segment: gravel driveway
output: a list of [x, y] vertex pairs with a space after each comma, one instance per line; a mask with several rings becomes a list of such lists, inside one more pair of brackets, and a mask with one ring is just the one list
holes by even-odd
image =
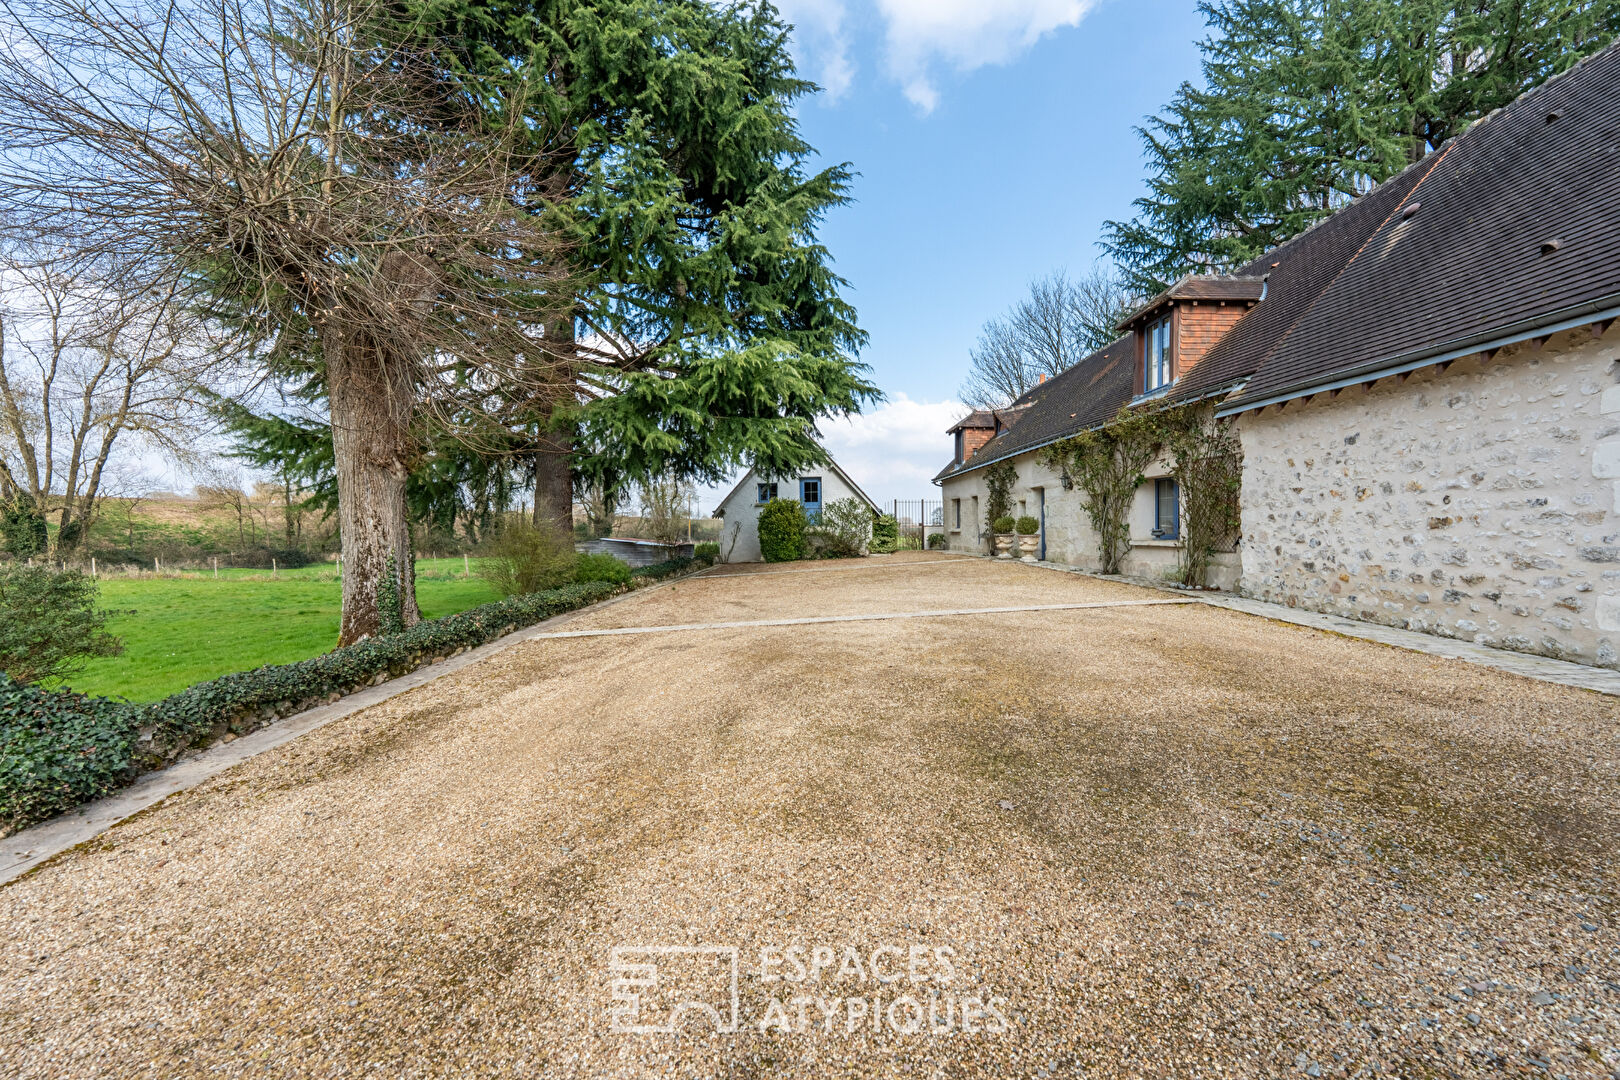
[[[155, 807], [0, 891], [0, 1074], [8, 1077], [417, 1076], [1537, 1076], [1620, 1076], [1620, 908], [1620, 704], [1597, 695], [1196, 605], [1118, 607], [535, 641], [306, 736]], [[575, 619], [572, 628], [1151, 599], [1145, 590], [1027, 567], [916, 554], [787, 574], [728, 567]], [[616, 1031], [665, 1024], [683, 999], [709, 1006], [677, 1014], [675, 1034]]]

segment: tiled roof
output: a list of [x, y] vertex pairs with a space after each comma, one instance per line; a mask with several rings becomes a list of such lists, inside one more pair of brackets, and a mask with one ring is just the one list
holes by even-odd
[[949, 465], [934, 478], [936, 482], [948, 476], [985, 466], [1010, 455], [1036, 448], [1107, 420], [1129, 401], [1134, 391], [1134, 335], [1126, 335], [1066, 371], [1029, 390], [1006, 411], [1022, 410], [1016, 426], [992, 439], [965, 463]]
[[1307, 313], [1381, 224], [1394, 212], [1434, 163], [1427, 158], [1298, 236], [1243, 267], [1238, 274], [1253, 280], [1265, 278], [1265, 298], [1232, 327], [1171, 390], [1170, 400], [1195, 400], [1228, 388], [1253, 374]]
[[1209, 301], [1254, 301], [1260, 298], [1264, 287], [1257, 276], [1200, 274], [1184, 276], [1164, 291], [1119, 320], [1115, 326], [1123, 329], [1168, 302], [1180, 300]]
[[1475, 124], [1440, 150], [1399, 213], [1385, 220], [1289, 335], [1266, 358], [1233, 404], [1254, 403], [1351, 375], [1553, 322], [1566, 315], [1620, 304], [1620, 45], [1596, 55]]
[[996, 424], [995, 413], [991, 410], [975, 409], [947, 430], [947, 435], [966, 428], [994, 428]]
[[[1166, 400], [1189, 401], [1232, 393], [1222, 410], [1311, 392], [1311, 388], [1571, 318], [1620, 307], [1620, 46], [1616, 44], [1475, 124], [1445, 146], [1317, 225], [1230, 275], [1185, 278], [1131, 317], [1167, 299], [1193, 298], [1192, 289], [1216, 290], [1197, 299], [1232, 299], [1214, 293], [1265, 278], [1264, 296], [1173, 388]], [[1032, 406], [1015, 432], [1004, 432], [963, 465], [947, 467], [936, 479], [974, 469], [1102, 423], [1130, 400], [1134, 386], [1135, 336], [1129, 334], [1019, 400]]]

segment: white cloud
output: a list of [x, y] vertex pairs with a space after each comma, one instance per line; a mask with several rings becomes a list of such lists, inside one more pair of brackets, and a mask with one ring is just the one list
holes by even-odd
[[942, 64], [959, 75], [989, 64], [1008, 63], [1045, 35], [1061, 28], [1076, 26], [1100, 0], [778, 0], [782, 16], [795, 27], [793, 49], [801, 70], [825, 88], [828, 99], [836, 101], [851, 88], [857, 71], [850, 40], [853, 22], [882, 21], [887, 72], [900, 85], [905, 96], [925, 113], [934, 110], [939, 100], [935, 69]]
[[[953, 446], [945, 431], [969, 410], [955, 401], [918, 402], [899, 392], [878, 407], [849, 418], [821, 422], [822, 444], [852, 479], [873, 499], [886, 507], [892, 499], [938, 501], [941, 492], [931, 482], [934, 475], [949, 462]], [[700, 505], [704, 513], [714, 509], [740, 478], [740, 472], [722, 485], [700, 492]]]
[[936, 62], [944, 62], [961, 74], [988, 64], [1006, 63], [1054, 29], [1077, 26], [1097, 0], [875, 0], [885, 20], [889, 73], [900, 83], [907, 98], [927, 113], [939, 102], [932, 71]]
[[836, 101], [848, 91], [853, 82], [856, 68], [851, 54], [846, 22], [848, 13], [843, 0], [779, 0], [777, 5], [784, 19], [794, 26], [793, 49], [801, 71], [824, 88], [827, 100]]
[[880, 504], [895, 499], [938, 499], [939, 493], [930, 480], [949, 460], [953, 449], [946, 430], [968, 410], [954, 400], [935, 403], [914, 401], [901, 392], [871, 411], [821, 425], [824, 446], [856, 483]]

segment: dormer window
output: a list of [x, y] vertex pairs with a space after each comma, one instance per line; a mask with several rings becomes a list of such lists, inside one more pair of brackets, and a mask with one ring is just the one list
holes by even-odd
[[1171, 348], [1170, 341], [1171, 319], [1168, 315], [1146, 326], [1143, 335], [1143, 350], [1144, 370], [1143, 393], [1151, 393], [1169, 386], [1171, 382]]

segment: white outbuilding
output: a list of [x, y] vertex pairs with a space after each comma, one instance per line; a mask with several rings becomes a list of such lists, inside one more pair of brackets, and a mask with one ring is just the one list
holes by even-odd
[[878, 506], [848, 475], [844, 470], [829, 458], [827, 466], [814, 466], [795, 477], [767, 478], [750, 469], [721, 503], [714, 516], [721, 518], [720, 553], [724, 562], [762, 562], [758, 533], [758, 516], [763, 506], [774, 498], [795, 499], [801, 503], [810, 519], [817, 518], [824, 506], [840, 500], [854, 498], [877, 514], [882, 512]]

